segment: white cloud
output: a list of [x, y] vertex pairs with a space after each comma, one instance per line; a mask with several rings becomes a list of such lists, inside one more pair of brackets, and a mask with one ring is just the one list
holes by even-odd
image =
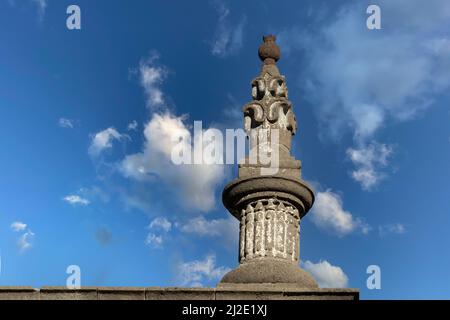
[[20, 232], [25, 230], [27, 228], [27, 224], [26, 224], [22, 222], [15, 222], [11, 224], [11, 229], [16, 232]]
[[90, 201], [77, 195], [69, 195], [65, 197], [64, 196], [63, 200], [72, 205], [81, 205], [86, 206], [90, 204]]
[[339, 236], [343, 236], [359, 230], [364, 234], [366, 234], [370, 231], [370, 227], [359, 219], [353, 217], [351, 213], [343, 209], [343, 203], [341, 198], [338, 194], [334, 193], [330, 190], [317, 193], [315, 202], [311, 212], [310, 216], [314, 224], [316, 224], [319, 228], [333, 232]]
[[218, 0], [213, 3], [219, 17], [214, 39], [212, 43], [211, 51], [214, 56], [224, 57], [235, 54], [241, 49], [243, 42], [243, 31], [246, 21], [245, 17], [241, 18], [239, 22], [234, 22], [230, 21], [230, 10], [222, 0]]
[[211, 254], [206, 256], [204, 260], [196, 260], [188, 262], [181, 262], [176, 265], [175, 270], [177, 285], [183, 286], [194, 287], [202, 287], [204, 281], [219, 280], [226, 273], [231, 269], [221, 266], [216, 266], [216, 256], [213, 254]]
[[158, 65], [159, 56], [157, 52], [152, 52], [148, 58], [141, 60], [139, 68], [139, 74], [141, 86], [143, 87], [146, 95], [147, 101], [147, 106], [154, 110], [166, 106], [165, 101], [164, 95], [160, 87], [164, 81], [167, 76], [168, 72], [165, 66]]
[[379, 183], [384, 177], [384, 173], [379, 170], [380, 169], [387, 166], [389, 157], [390, 157], [393, 151], [392, 147], [384, 144], [372, 143], [357, 149], [351, 148], [347, 149], [347, 155], [356, 168], [351, 174], [352, 178], [356, 181], [359, 182], [364, 190], [369, 190]]
[[[164, 217], [158, 217], [154, 219], [153, 219], [150, 224], [149, 223], [148, 229], [153, 230], [161, 230], [166, 233], [172, 230], [172, 224], [169, 220]], [[164, 239], [163, 235], [159, 234], [155, 234], [152, 230], [152, 232], [149, 232], [144, 243], [148, 246], [152, 248], [161, 249], [163, 246]]]
[[[357, 148], [366, 147], [369, 141], [374, 140], [383, 127], [415, 118], [447, 92], [450, 86], [450, 38], [449, 32], [443, 30], [450, 30], [450, 2], [445, 0], [432, 0], [425, 3], [420, 0], [381, 0], [377, 3], [382, 9], [382, 30], [368, 30], [365, 25], [367, 3], [356, 3], [346, 4], [334, 13], [326, 12], [327, 18], [312, 22], [304, 29], [294, 28], [283, 30], [279, 36], [282, 51], [288, 53], [298, 49], [304, 52], [301, 80], [301, 88], [306, 91], [302, 94], [313, 104], [319, 118], [321, 138], [330, 138], [337, 141], [346, 133], [350, 133]], [[364, 189], [369, 189], [381, 180], [374, 167], [356, 168], [353, 178], [361, 183]]]
[[176, 229], [186, 234], [192, 234], [201, 237], [214, 237], [223, 240], [227, 246], [235, 247], [238, 241], [239, 223], [233, 216], [226, 219], [214, 219], [208, 220], [201, 216], [190, 219], [183, 223], [177, 222], [173, 223], [164, 217], [158, 217], [153, 219], [147, 227], [150, 231], [147, 236], [145, 243], [152, 248], [161, 248], [164, 242], [166, 237], [170, 236], [169, 232]]
[[16, 221], [18, 222], [13, 222], [10, 227], [15, 232], [23, 232], [22, 234], [17, 241], [17, 244], [20, 250], [20, 252], [24, 252], [32, 247], [32, 243], [31, 242], [35, 234], [29, 229], [27, 231], [27, 224], [22, 222]]
[[159, 249], [162, 248], [163, 244], [163, 239], [161, 235], [157, 235], [153, 233], [149, 233], [146, 238], [145, 243], [148, 246], [155, 249]]
[[127, 129], [129, 131], [136, 131], [138, 127], [138, 124], [136, 120], [133, 120], [132, 122], [128, 124]]
[[158, 217], [154, 219], [153, 219], [149, 225], [149, 229], [160, 229], [166, 232], [168, 232], [170, 231], [172, 227], [172, 223], [167, 219], [163, 217]]
[[239, 223], [237, 219], [232, 216], [225, 219], [214, 219], [208, 220], [201, 216], [197, 217], [189, 220], [180, 226], [180, 230], [185, 233], [197, 235], [201, 237], [216, 237], [224, 240], [226, 244], [236, 245], [238, 241], [239, 227]]
[[[196, 209], [202, 211], [207, 211], [213, 208], [215, 204], [215, 190], [225, 176], [224, 166], [203, 164], [193, 165], [175, 165], [171, 159], [173, 148], [180, 143], [178, 139], [182, 137], [182, 143], [190, 143], [188, 138], [190, 133], [183, 121], [183, 117], [176, 117], [169, 113], [161, 114], [155, 113], [144, 129], [145, 142], [141, 153], [129, 155], [123, 160], [120, 167], [124, 176], [140, 181], [148, 181], [154, 179], [155, 175], [173, 188], [174, 192], [178, 193], [185, 205], [189, 208]], [[185, 149], [190, 148], [187, 144]]]
[[361, 20], [361, 12], [366, 12], [363, 4], [346, 5], [328, 24], [312, 25], [313, 30], [301, 31], [295, 28], [281, 32], [281, 41], [304, 51], [307, 55], [307, 69], [303, 76], [308, 97], [313, 97], [314, 102], [318, 103], [319, 118], [325, 131], [334, 138], [338, 138], [346, 128], [350, 128], [356, 141], [367, 141], [390, 119], [401, 121], [411, 119], [420, 111], [429, 106], [436, 96], [443, 93], [450, 85], [450, 75], [445, 71], [450, 63], [449, 46], [450, 36], [437, 31], [438, 37], [430, 37], [430, 30], [438, 31], [447, 30], [450, 25], [450, 3], [446, 1], [432, 1], [425, 6], [420, 0], [380, 1], [382, 13], [390, 13], [382, 16], [384, 26], [382, 31], [372, 31], [365, 28], [365, 21]]
[[95, 134], [93, 137], [88, 151], [90, 155], [96, 157], [100, 155], [104, 150], [112, 148], [112, 142], [115, 140], [120, 140], [127, 136], [120, 134], [115, 128], [111, 127]]
[[394, 224], [390, 224], [379, 226], [378, 229], [380, 237], [383, 237], [390, 234], [404, 234], [406, 231], [406, 229], [404, 225], [400, 223], [396, 223]]
[[348, 277], [340, 267], [331, 265], [328, 261], [325, 260], [315, 264], [310, 261], [306, 261], [303, 265], [303, 268], [307, 271], [311, 273], [318, 283], [319, 287], [324, 288], [343, 288], [347, 287], [348, 283]]
[[[147, 97], [147, 104], [154, 112], [150, 120], [144, 127], [144, 143], [141, 152], [125, 156], [119, 166], [121, 173], [126, 177], [142, 183], [163, 183], [171, 188], [183, 203], [185, 208], [203, 211], [211, 210], [215, 204], [215, 190], [225, 176], [225, 169], [223, 165], [211, 165], [205, 164], [193, 165], [175, 165], [172, 160], [172, 152], [176, 146], [184, 150], [191, 149], [191, 140], [201, 144], [198, 137], [191, 138], [190, 129], [185, 123], [186, 116], [176, 116], [171, 113], [166, 103], [167, 99], [161, 88], [168, 72], [166, 67], [158, 64], [158, 53], [153, 52], [150, 57], [141, 61], [139, 69], [139, 76]], [[131, 200], [140, 207], [147, 207], [145, 203], [132, 196], [127, 196], [127, 200]], [[206, 140], [203, 147], [208, 144]], [[209, 133], [207, 129], [204, 133]]]
[[23, 252], [31, 248], [32, 247], [32, 243], [31, 242], [35, 235], [31, 230], [28, 230], [28, 231], [21, 235], [17, 243], [21, 252]]
[[74, 120], [69, 119], [65, 118], [60, 118], [58, 121], [58, 125], [63, 128], [70, 128], [70, 129], [74, 128]]

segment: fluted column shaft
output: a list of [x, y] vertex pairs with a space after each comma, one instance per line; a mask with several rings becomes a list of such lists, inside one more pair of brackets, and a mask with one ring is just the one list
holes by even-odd
[[298, 210], [288, 202], [273, 198], [263, 199], [248, 204], [246, 208], [241, 210], [240, 231], [240, 243], [239, 257], [240, 263], [251, 261], [253, 259], [269, 257], [284, 259], [291, 262], [298, 263], [299, 259], [299, 235], [300, 219]]

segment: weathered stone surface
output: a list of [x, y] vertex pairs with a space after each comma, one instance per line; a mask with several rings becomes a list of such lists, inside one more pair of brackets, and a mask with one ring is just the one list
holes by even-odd
[[224, 290], [222, 291], [216, 291], [216, 300], [280, 300], [284, 297], [282, 292], [271, 292], [249, 291], [228, 291]]
[[263, 36], [263, 42], [259, 48], [258, 53], [261, 60], [266, 64], [273, 64], [279, 60], [281, 56], [280, 48], [276, 45], [275, 41], [276, 39], [273, 35]]
[[140, 288], [134, 287], [136, 288], [124, 287], [105, 287], [97, 289], [98, 300], [146, 300], [146, 288]]
[[[280, 176], [288, 178], [293, 177], [300, 177], [301, 173], [301, 160], [296, 160], [292, 157], [290, 158], [279, 158], [279, 164], [277, 176]], [[239, 179], [243, 179], [253, 177], [261, 176], [262, 174], [261, 170], [265, 167], [266, 168], [270, 166], [267, 164], [257, 164], [257, 165], [250, 163], [250, 161], [247, 157], [242, 164], [239, 164], [238, 177]]]
[[275, 198], [269, 198], [256, 201], [248, 204], [246, 209], [241, 211], [240, 234], [240, 262], [242, 263], [256, 259], [269, 257], [287, 260], [291, 262], [298, 262], [299, 252], [299, 235], [298, 233], [300, 218], [298, 210], [289, 203]]
[[351, 289], [317, 289], [303, 288], [290, 284], [222, 284], [217, 288], [168, 288], [152, 287], [148, 288], [128, 287], [115, 288], [113, 287], [91, 287], [71, 290], [64, 287], [45, 287], [41, 289], [34, 289], [30, 287], [0, 287], [0, 300], [144, 300], [255, 300], [317, 300], [321, 299], [334, 300], [359, 300], [359, 290]]
[[299, 212], [301, 219], [311, 207], [314, 201], [314, 194], [312, 188], [304, 181], [277, 175], [275, 176], [256, 176], [243, 179], [237, 179], [225, 186], [222, 199], [225, 207], [240, 221], [242, 209], [246, 209], [247, 204], [256, 201], [269, 198], [275, 198], [290, 202]]
[[315, 289], [299, 287], [295, 284], [265, 284], [261, 283], [253, 284], [231, 284], [224, 283], [220, 284], [216, 293], [216, 300], [232, 300], [236, 299], [245, 300], [359, 300], [359, 291], [355, 289], [323, 289], [315, 288]]
[[0, 300], [39, 300], [40, 296], [39, 295], [39, 291], [34, 289], [31, 287], [0, 287]]
[[207, 288], [147, 288], [146, 293], [146, 300], [215, 300], [215, 291]]
[[258, 261], [247, 262], [241, 264], [235, 269], [226, 274], [222, 279], [219, 285], [219, 289], [223, 284], [265, 284], [296, 285], [296, 287], [317, 288], [318, 287], [313, 277], [309, 273], [302, 269], [296, 264], [276, 259], [258, 259]]
[[97, 288], [93, 287], [85, 287], [78, 289], [69, 289], [66, 287], [59, 287], [47, 286], [40, 289], [39, 294], [40, 292], [40, 300], [97, 300], [98, 298], [97, 292]]

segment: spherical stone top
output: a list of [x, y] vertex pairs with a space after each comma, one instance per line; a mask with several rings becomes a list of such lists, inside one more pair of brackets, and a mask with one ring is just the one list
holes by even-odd
[[263, 37], [263, 41], [264, 41], [259, 48], [258, 53], [261, 60], [266, 64], [275, 64], [280, 58], [281, 54], [280, 49], [275, 42], [277, 38], [273, 35], [268, 35]]

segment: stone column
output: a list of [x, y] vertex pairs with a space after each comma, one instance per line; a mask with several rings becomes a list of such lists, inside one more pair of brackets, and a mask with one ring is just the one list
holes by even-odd
[[[284, 77], [280, 73], [276, 65], [280, 57], [280, 50], [275, 42], [275, 36], [270, 35], [263, 38], [264, 42], [259, 49], [259, 56], [263, 63], [260, 75], [252, 81], [252, 101], [243, 107], [245, 129], [250, 138], [250, 153], [239, 166], [239, 177], [224, 188], [223, 195], [223, 203], [230, 213], [240, 221], [240, 230], [239, 267], [224, 276], [218, 286], [240, 285], [244, 284], [305, 287], [310, 288], [317, 288], [317, 284], [310, 274], [299, 267], [300, 250], [300, 222], [314, 202], [314, 192], [301, 178], [301, 162], [291, 155], [291, 141], [297, 130], [297, 123], [291, 102], [288, 99], [288, 92]], [[276, 173], [266, 174], [270, 164], [261, 162], [258, 155], [255, 162], [251, 155], [259, 154], [262, 150], [278, 157], [278, 164]], [[261, 135], [267, 137], [261, 140]]]

